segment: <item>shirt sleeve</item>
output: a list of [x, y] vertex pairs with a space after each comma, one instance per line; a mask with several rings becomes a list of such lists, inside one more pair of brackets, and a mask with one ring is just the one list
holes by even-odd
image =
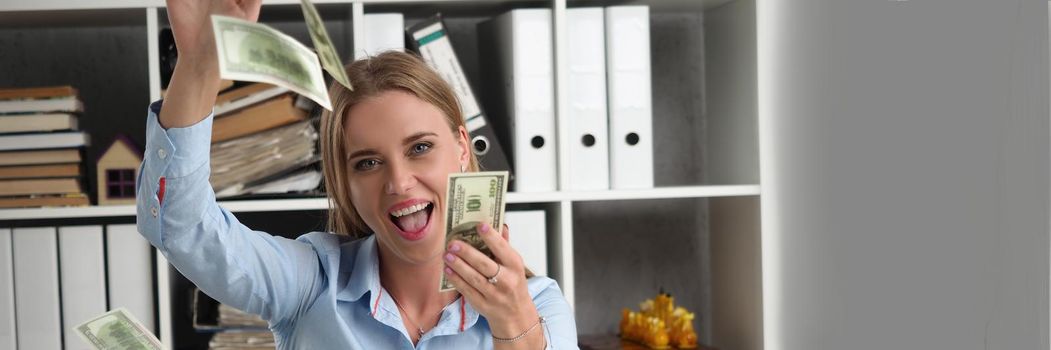
[[155, 247], [184, 275], [210, 296], [223, 303], [261, 316], [273, 324], [279, 324], [299, 313], [309, 296], [315, 293], [320, 276], [318, 257], [309, 244], [251, 230], [242, 224], [228, 211], [218, 205], [209, 182], [212, 115], [189, 127], [164, 129], [159, 123], [158, 115], [162, 101], [150, 104], [147, 122], [147, 143], [137, 181], [137, 226], [140, 233]]
[[546, 349], [555, 349], [562, 350], [579, 348], [574, 313], [556, 283], [552, 283], [534, 298], [534, 303], [537, 308], [539, 315], [545, 319], [544, 328], [544, 334], [546, 341]]

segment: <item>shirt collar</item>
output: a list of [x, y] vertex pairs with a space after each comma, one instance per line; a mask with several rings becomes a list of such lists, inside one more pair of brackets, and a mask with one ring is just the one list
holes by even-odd
[[[353, 259], [353, 265], [346, 283], [337, 294], [337, 300], [355, 302], [359, 300], [368, 292], [372, 300], [368, 301], [369, 310], [373, 312], [382, 298], [380, 279], [379, 274], [378, 247], [375, 235], [369, 235], [361, 240], [361, 245], [343, 245], [341, 255], [348, 260]], [[462, 296], [452, 305], [455, 311], [449, 316], [457, 322], [439, 322], [439, 333], [451, 334], [471, 328], [480, 319], [480, 314], [468, 303], [464, 302]], [[347, 266], [348, 261], [344, 261], [342, 266]]]
[[[356, 245], [345, 245], [342, 249], [341, 255], [348, 258], [353, 257], [352, 268], [346, 283], [337, 294], [337, 300], [344, 301], [356, 301], [365, 295], [366, 292], [370, 292], [373, 296], [378, 295], [380, 287], [378, 265], [378, 250], [375, 235], [370, 235], [360, 240], [362, 244]], [[343, 261], [343, 267], [350, 265], [348, 261]]]

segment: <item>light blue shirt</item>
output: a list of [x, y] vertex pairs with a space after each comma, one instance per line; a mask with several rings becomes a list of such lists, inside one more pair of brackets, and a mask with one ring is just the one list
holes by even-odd
[[[394, 302], [380, 284], [377, 245], [374, 236], [353, 240], [345, 236], [313, 232], [292, 240], [252, 230], [242, 224], [227, 210], [218, 205], [208, 180], [210, 172], [209, 152], [212, 129], [212, 115], [190, 127], [163, 129], [157, 121], [161, 101], [151, 104], [148, 112], [146, 149], [137, 184], [137, 224], [139, 232], [167, 258], [169, 262], [202, 290], [220, 302], [261, 316], [268, 322], [280, 349], [414, 349]], [[485, 318], [460, 298], [444, 308], [439, 323], [420, 339], [416, 349], [489, 349], [493, 347], [490, 329]], [[577, 349], [574, 314], [554, 280], [544, 277], [535, 277], [528, 280], [528, 289], [540, 315], [546, 319], [544, 331], [549, 349]]]

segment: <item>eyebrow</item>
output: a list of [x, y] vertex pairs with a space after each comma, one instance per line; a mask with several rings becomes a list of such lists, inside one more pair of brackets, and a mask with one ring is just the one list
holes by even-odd
[[[432, 132], [418, 132], [403, 139], [402, 143], [405, 145], [410, 144], [418, 140], [426, 137], [431, 136], [437, 137], [438, 135]], [[372, 149], [363, 149], [354, 152], [349, 155], [346, 159], [350, 160], [359, 157], [370, 155], [375, 155], [380, 153]]]

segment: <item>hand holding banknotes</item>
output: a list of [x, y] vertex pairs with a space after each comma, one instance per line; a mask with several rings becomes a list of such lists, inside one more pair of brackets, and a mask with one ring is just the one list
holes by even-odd
[[179, 55], [176, 67], [164, 98], [166, 102], [162, 107], [160, 115], [160, 123], [165, 127], [182, 127], [194, 124], [209, 114], [213, 106], [220, 85], [216, 48], [211, 22], [211, 15], [216, 14], [238, 18], [250, 21], [257, 21], [261, 7], [261, 0], [167, 0], [166, 4], [169, 18]]
[[[509, 339], [518, 336], [538, 323], [539, 316], [528, 290], [523, 259], [508, 241], [509, 231], [507, 226], [503, 225], [501, 232], [489, 227], [488, 223], [482, 223], [477, 226], [478, 235], [493, 254], [494, 260], [464, 241], [454, 240], [448, 244], [445, 259], [447, 266], [445, 272], [448, 279], [472, 306], [488, 319], [494, 339]], [[542, 332], [528, 332], [538, 334]]]
[[209, 58], [214, 59], [216, 49], [211, 28], [211, 15], [215, 14], [238, 18], [254, 22], [259, 16], [261, 5], [261, 0], [167, 0], [166, 3], [180, 58]]

